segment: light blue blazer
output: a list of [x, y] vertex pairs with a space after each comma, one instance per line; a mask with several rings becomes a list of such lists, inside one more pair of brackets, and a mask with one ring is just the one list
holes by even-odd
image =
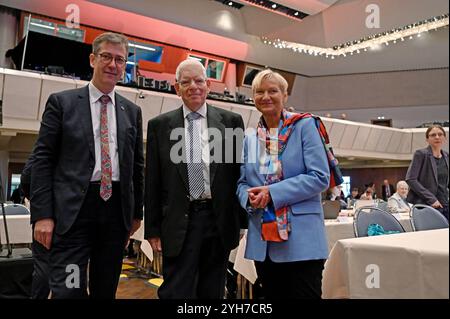
[[249, 217], [246, 252], [245, 250], [245, 258], [264, 262], [267, 253], [273, 262], [287, 262], [307, 260], [326, 259], [328, 255], [328, 250], [321, 199], [321, 192], [328, 188], [330, 173], [325, 151], [313, 118], [305, 118], [296, 123], [281, 158], [284, 180], [269, 186], [271, 197], [276, 209], [289, 205], [292, 211], [291, 220], [291, 230], [288, 241], [282, 242], [266, 242], [261, 239], [261, 210], [252, 211], [249, 205], [247, 189], [264, 185], [265, 177], [260, 170], [259, 161], [254, 158], [261, 152], [255, 131], [247, 135], [244, 141], [243, 155], [237, 192], [241, 206], [247, 210]]

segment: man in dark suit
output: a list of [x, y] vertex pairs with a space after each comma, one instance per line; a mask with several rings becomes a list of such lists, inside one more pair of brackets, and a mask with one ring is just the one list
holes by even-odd
[[383, 182], [382, 189], [382, 197], [384, 201], [386, 201], [395, 193], [394, 186], [391, 184], [389, 182], [386, 178]]
[[142, 115], [140, 108], [115, 92], [115, 85], [124, 73], [128, 51], [128, 41], [123, 35], [105, 32], [93, 41], [93, 52], [89, 57], [93, 73], [92, 81], [85, 87], [53, 94], [49, 97], [43, 116], [38, 139], [35, 145], [31, 182], [31, 220], [34, 225], [34, 238], [50, 251], [50, 287], [53, 298], [87, 298], [87, 270], [89, 262], [89, 294], [91, 298], [114, 298], [120, 275], [124, 248], [129, 237], [140, 225], [143, 213], [143, 165]]
[[[40, 243], [33, 238], [31, 246], [33, 258], [33, 270], [31, 292], [31, 299], [48, 299], [50, 291], [49, 284], [49, 251]], [[25, 198], [30, 199], [31, 174], [31, 170], [35, 157], [34, 148], [24, 167], [21, 174], [21, 179], [20, 186]]]
[[[196, 60], [189, 59], [180, 63], [177, 69], [175, 89], [184, 103], [179, 109], [158, 116], [148, 122], [145, 204], [145, 235], [154, 251], [163, 253], [163, 273], [164, 281], [158, 292], [160, 298], [223, 298], [227, 263], [230, 251], [238, 245], [240, 226], [240, 208], [235, 194], [239, 175], [239, 164], [242, 145], [244, 124], [241, 116], [206, 104], [206, 99], [210, 84], [204, 66]], [[234, 129], [241, 133], [234, 136], [226, 135]]]

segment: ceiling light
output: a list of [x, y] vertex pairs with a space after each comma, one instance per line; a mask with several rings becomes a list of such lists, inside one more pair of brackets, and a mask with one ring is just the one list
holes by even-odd
[[[295, 52], [313, 54], [316, 56], [327, 56], [332, 58], [341, 56], [343, 57], [354, 52], [360, 53], [362, 49], [366, 53], [370, 47], [371, 50], [380, 50], [384, 43], [387, 47], [390, 43], [395, 44], [400, 40], [404, 41], [407, 37], [412, 40], [414, 35], [420, 38], [422, 33], [443, 28], [447, 28], [449, 24], [449, 18], [448, 14], [444, 14], [439, 16], [402, 27], [395, 28], [384, 32], [367, 36], [358, 40], [348, 41], [345, 43], [335, 45], [332, 47], [321, 47], [298, 43], [285, 41], [279, 39], [274, 40], [272, 45], [282, 49], [290, 49]], [[262, 36], [261, 40], [265, 43], [272, 43], [268, 38]], [[291, 14], [295, 16], [295, 12]]]

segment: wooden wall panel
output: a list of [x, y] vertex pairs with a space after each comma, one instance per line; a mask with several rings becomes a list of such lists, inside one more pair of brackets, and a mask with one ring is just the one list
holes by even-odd
[[364, 191], [364, 185], [370, 182], [374, 182], [378, 198], [381, 198], [381, 188], [384, 179], [388, 179], [390, 183], [396, 187], [397, 182], [406, 178], [407, 167], [393, 167], [388, 168], [368, 168], [346, 169], [342, 169], [343, 176], [350, 176], [351, 180], [351, 187], [358, 187], [360, 190], [360, 192]]

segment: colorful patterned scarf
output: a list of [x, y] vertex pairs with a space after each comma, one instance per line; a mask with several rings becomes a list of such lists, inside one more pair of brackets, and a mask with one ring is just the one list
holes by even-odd
[[[324, 148], [326, 152], [330, 170], [330, 188], [342, 184], [343, 180], [338, 164], [338, 162], [334, 156], [325, 127], [320, 118], [309, 113], [292, 113], [283, 111], [280, 120], [278, 134], [277, 136], [271, 136], [262, 115], [258, 124], [257, 131], [258, 139], [265, 145], [266, 157], [266, 161], [260, 164], [267, 166], [265, 168], [266, 176], [265, 185], [269, 185], [283, 180], [283, 175], [281, 158], [293, 129], [296, 122], [302, 119], [313, 117], [315, 120], [315, 124], [321, 137]], [[290, 207], [282, 207], [275, 210], [272, 201], [264, 210], [262, 217], [262, 228], [261, 232], [263, 240], [267, 241], [280, 242], [288, 240], [289, 233], [291, 230], [290, 215], [289, 213]]]

